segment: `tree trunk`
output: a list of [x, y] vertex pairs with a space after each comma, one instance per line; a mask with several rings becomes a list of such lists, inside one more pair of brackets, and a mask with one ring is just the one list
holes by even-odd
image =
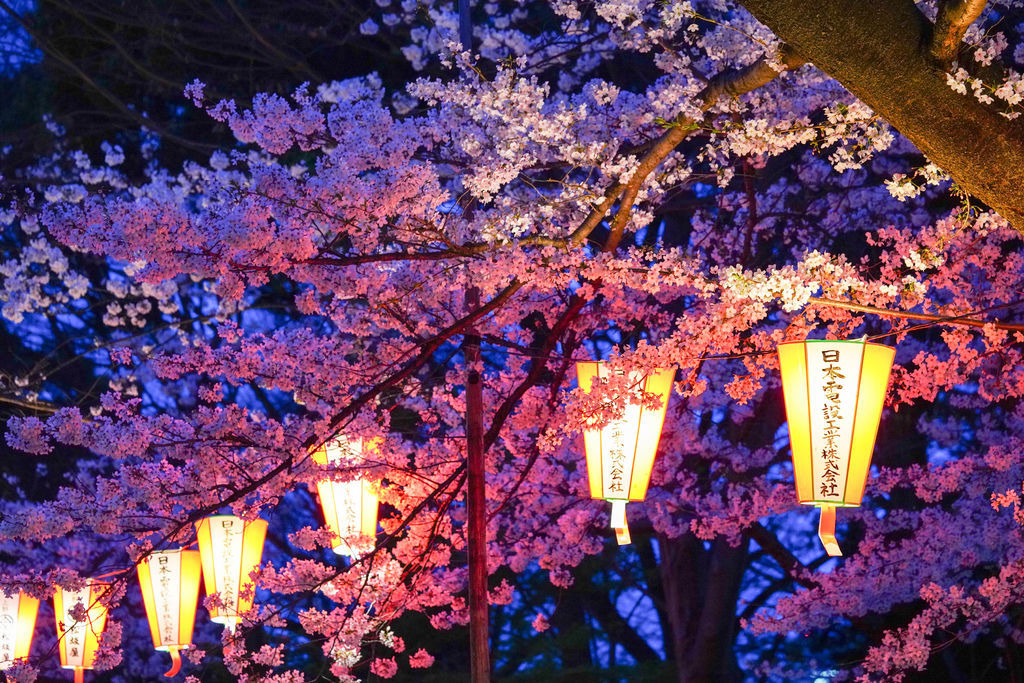
[[737, 663], [733, 649], [736, 625], [735, 611], [742, 577], [746, 566], [747, 544], [746, 538], [734, 548], [722, 537], [712, 541], [710, 549], [705, 550], [703, 542], [688, 534], [674, 540], [659, 535], [661, 554], [661, 572], [668, 620], [671, 625], [671, 633], [666, 636], [666, 646], [675, 662], [680, 683], [695, 683], [709, 681], [729, 683], [742, 681], [742, 672]]
[[960, 186], [1008, 219], [1019, 230], [1024, 231], [1024, 119], [1010, 121], [972, 96], [955, 93], [947, 84], [945, 72], [926, 56], [934, 27], [910, 0], [741, 0], [742, 5], [791, 47], [857, 96], [912, 142], [933, 162], [945, 170]]

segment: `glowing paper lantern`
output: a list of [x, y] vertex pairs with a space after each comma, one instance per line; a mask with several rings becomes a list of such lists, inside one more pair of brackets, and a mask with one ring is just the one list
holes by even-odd
[[19, 592], [9, 596], [0, 591], [0, 670], [8, 669], [18, 660], [27, 658], [31, 645], [40, 600]]
[[204, 583], [207, 595], [218, 593], [222, 606], [210, 608], [211, 621], [225, 625], [232, 629], [241, 621], [241, 614], [252, 608], [254, 597], [254, 587], [250, 575], [260, 563], [268, 524], [263, 520], [246, 521], [232, 515], [218, 515], [205, 518], [195, 523]]
[[798, 498], [799, 503], [818, 506], [821, 510], [819, 536], [830, 557], [842, 554], [835, 537], [835, 507], [860, 506], [895, 353], [893, 348], [863, 341], [806, 340], [779, 344], [778, 350]]
[[[54, 595], [54, 607], [57, 630], [61, 667], [74, 670], [74, 683], [82, 683], [85, 669], [91, 669], [94, 665], [100, 637], [105, 628], [107, 617], [107, 607], [100, 602], [100, 597], [107, 590], [108, 584], [97, 581], [90, 581], [82, 590], [74, 591], [58, 588]], [[80, 621], [74, 618], [72, 613], [85, 608], [85, 617]]]
[[[663, 369], [645, 377], [637, 374], [631, 379], [646, 392], [661, 397], [660, 407], [656, 409], [645, 408], [639, 403], [628, 403], [621, 419], [614, 420], [601, 429], [584, 429], [584, 439], [590, 492], [591, 498], [608, 500], [612, 502], [611, 524], [620, 545], [630, 543], [625, 506], [628, 501], [640, 501], [644, 499], [649, 482], [675, 375], [674, 369]], [[579, 385], [585, 393], [590, 393], [595, 378], [607, 379], [612, 372], [605, 362], [576, 362]]]
[[[342, 555], [357, 556], [361, 549], [372, 545], [372, 540], [377, 534], [378, 498], [369, 481], [357, 480], [345, 482], [334, 481], [325, 478], [316, 482], [316, 487], [327, 528], [332, 532], [334, 552]], [[334, 465], [350, 463], [354, 466], [361, 464], [363, 451], [363, 440], [340, 436], [325, 444], [312, 454], [314, 461], [321, 465]], [[378, 440], [374, 440], [367, 443], [369, 448], [376, 449]]]
[[138, 564], [138, 577], [155, 649], [170, 652], [173, 667], [164, 675], [171, 678], [180, 671], [181, 661], [179, 651], [191, 646], [200, 584], [201, 564], [199, 551], [175, 550], [155, 551]]

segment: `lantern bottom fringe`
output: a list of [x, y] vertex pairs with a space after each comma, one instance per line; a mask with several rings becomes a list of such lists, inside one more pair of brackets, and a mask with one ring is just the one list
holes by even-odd
[[179, 672], [182, 664], [179, 649], [173, 647], [169, 649], [169, 653], [172, 659], [172, 664], [171, 669], [164, 674], [165, 677], [175, 677]]
[[631, 539], [626, 518], [626, 500], [612, 500], [611, 521], [610, 527], [614, 530], [618, 545], [625, 545], [631, 543]]
[[74, 672], [74, 683], [84, 683], [84, 668], [80, 667], [75, 667]]
[[819, 538], [827, 553], [831, 557], [838, 557], [842, 556], [842, 552], [836, 538], [835, 532], [836, 520], [836, 508], [833, 506], [826, 505], [820, 507], [820, 517], [818, 534]]

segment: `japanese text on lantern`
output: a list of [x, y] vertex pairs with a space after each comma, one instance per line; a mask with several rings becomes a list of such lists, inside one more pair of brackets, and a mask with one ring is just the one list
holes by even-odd
[[0, 592], [0, 668], [14, 661], [14, 650], [15, 646], [14, 642], [15, 627], [17, 622], [19, 603], [19, 595], [8, 596]]
[[178, 617], [177, 608], [180, 598], [179, 594], [180, 588], [178, 577], [180, 572], [180, 554], [153, 554], [156, 562], [155, 603], [157, 607], [161, 642], [165, 645], [176, 645], [178, 641]]
[[821, 350], [823, 364], [821, 381], [825, 402], [822, 407], [823, 415], [823, 444], [821, 455], [824, 467], [821, 477], [820, 495], [831, 497], [838, 495], [837, 482], [840, 475], [839, 465], [840, 461], [839, 445], [840, 437], [840, 424], [844, 417], [840, 414], [842, 385], [840, 381], [846, 378], [840, 371], [840, 351], [836, 349]]
[[239, 587], [234, 579], [235, 575], [234, 569], [240, 563], [236, 551], [236, 546], [240, 546], [242, 530], [235, 529], [235, 519], [222, 519], [221, 524], [223, 532], [222, 550], [219, 556], [222, 558], [222, 574], [225, 578], [221, 594], [221, 600], [229, 610], [234, 611], [237, 599], [236, 595]]
[[609, 431], [611, 443], [608, 453], [610, 462], [608, 464], [610, 482], [608, 488], [608, 494], [626, 494], [624, 475], [626, 465], [625, 440], [624, 425], [622, 420], [617, 420], [609, 426]]
[[363, 481], [344, 482], [342, 489], [344, 493], [338, 515], [339, 536], [344, 539], [357, 535], [361, 533], [361, 510]]
[[83, 666], [85, 662], [85, 655], [83, 649], [86, 630], [89, 626], [89, 620], [87, 616], [81, 620], [76, 620], [72, 615], [76, 609], [88, 610], [90, 595], [90, 589], [88, 586], [78, 591], [64, 591], [64, 599], [63, 604], [64, 608], [63, 621], [65, 633], [67, 657], [67, 666]]

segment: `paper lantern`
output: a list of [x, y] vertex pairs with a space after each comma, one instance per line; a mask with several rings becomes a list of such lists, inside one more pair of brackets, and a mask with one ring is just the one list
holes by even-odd
[[0, 670], [8, 669], [18, 660], [27, 659], [30, 649], [40, 600], [20, 592], [8, 596], [0, 590]]
[[[333, 549], [336, 553], [353, 557], [359, 555], [361, 550], [371, 546], [377, 530], [378, 498], [370, 482], [365, 480], [356, 480], [344, 482], [334, 481], [326, 478], [316, 482], [316, 488], [327, 528], [331, 531]], [[362, 464], [364, 445], [363, 439], [348, 439], [342, 435], [326, 443], [313, 453], [313, 460], [323, 466], [351, 463], [354, 467]], [[377, 450], [379, 439], [367, 440], [367, 448]]]
[[[646, 376], [635, 374], [632, 379], [636, 385], [641, 385], [644, 392], [661, 397], [660, 407], [656, 409], [646, 408], [635, 402], [627, 404], [622, 418], [613, 421], [602, 428], [584, 430], [584, 438], [590, 494], [592, 498], [608, 500], [612, 503], [611, 524], [620, 545], [630, 542], [625, 506], [628, 501], [639, 501], [644, 499], [649, 482], [674, 379], [675, 369], [663, 369]], [[595, 378], [607, 379], [612, 372], [605, 362], [576, 362], [579, 385], [585, 393], [590, 393]]]
[[[107, 607], [99, 599], [109, 587], [107, 583], [91, 580], [83, 589], [75, 591], [58, 588], [54, 595], [54, 608], [58, 639], [60, 663], [63, 668], [74, 670], [74, 683], [82, 683], [85, 669], [91, 669], [94, 665], [100, 637], [105, 628], [107, 617]], [[72, 614], [84, 608], [86, 613], [83, 619], [77, 620]]]
[[828, 554], [837, 557], [842, 554], [835, 537], [835, 507], [860, 506], [895, 353], [893, 348], [863, 341], [806, 340], [779, 344], [778, 350], [798, 499], [800, 503], [818, 506], [821, 510], [819, 536]]
[[201, 569], [200, 553], [196, 551], [180, 549], [153, 552], [137, 565], [138, 577], [155, 650], [170, 652], [173, 667], [164, 675], [171, 678], [179, 672], [181, 664], [179, 651], [191, 646], [199, 592]]
[[241, 614], [252, 608], [254, 597], [254, 587], [250, 575], [260, 563], [268, 524], [263, 520], [246, 521], [232, 515], [216, 515], [195, 522], [204, 582], [207, 595], [218, 594], [222, 605], [210, 609], [211, 620], [233, 629], [241, 620]]

